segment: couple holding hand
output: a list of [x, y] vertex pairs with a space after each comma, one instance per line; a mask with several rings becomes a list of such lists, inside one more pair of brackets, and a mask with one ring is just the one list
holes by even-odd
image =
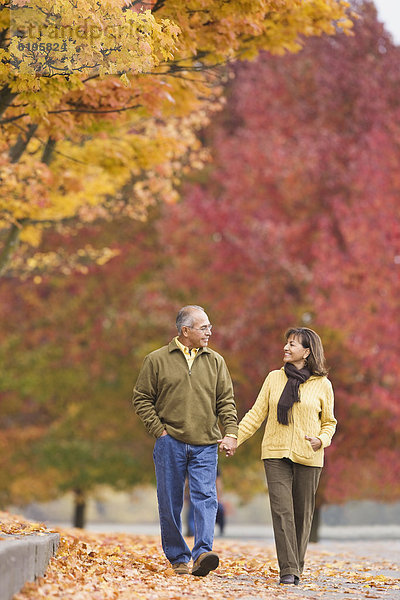
[[[188, 562], [193, 559], [191, 575], [204, 576], [219, 566], [219, 556], [212, 550], [217, 502], [216, 484], [218, 448], [229, 456], [266, 421], [261, 450], [267, 481], [281, 584], [298, 584], [303, 570], [315, 503], [315, 497], [324, 457], [324, 448], [329, 446], [336, 427], [332, 386], [327, 376], [323, 347], [318, 335], [309, 328], [291, 328], [286, 333], [282, 368], [269, 372], [254, 404], [238, 425], [231, 378], [223, 357], [207, 346], [213, 328], [204, 309], [190, 304], [179, 311], [176, 320], [178, 334], [169, 344], [145, 356], [133, 393], [133, 406], [149, 433], [156, 438], [153, 454], [156, 476], [162, 547], [176, 574], [190, 574]], [[195, 524], [194, 545], [191, 551], [182, 534], [181, 518], [186, 477], [188, 479]], [[219, 422], [225, 434], [221, 440]]]

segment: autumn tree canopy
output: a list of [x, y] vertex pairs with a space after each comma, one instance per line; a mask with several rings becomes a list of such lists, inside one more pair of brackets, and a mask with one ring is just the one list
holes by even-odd
[[[68, 256], [78, 253], [83, 244], [105, 246], [117, 253], [104, 267], [88, 263], [85, 278], [73, 271], [70, 278], [46, 275], [40, 284], [1, 282], [2, 383], [0, 471], [13, 475], [1, 478], [3, 496], [22, 494], [33, 469], [38, 493], [59, 492], [84, 481], [90, 494], [101, 480], [122, 488], [151, 474], [151, 440], [130, 411], [131, 388], [144, 355], [172, 338], [174, 315], [180, 306], [191, 301], [205, 306], [214, 325], [212, 345], [224, 354], [233, 376], [240, 414], [250, 407], [267, 371], [281, 366], [283, 333], [288, 326], [304, 323], [322, 334], [336, 396], [338, 430], [328, 451], [320, 501], [335, 503], [350, 499], [371, 498], [389, 501], [399, 498], [399, 408], [396, 385], [399, 378], [399, 322], [398, 318], [400, 235], [399, 206], [400, 52], [378, 21], [373, 5], [364, 3], [353, 36], [341, 35], [310, 40], [299, 54], [274, 57], [263, 51], [255, 62], [237, 63], [226, 94], [226, 106], [201, 134], [214, 162], [185, 181], [181, 201], [162, 209], [146, 227], [123, 220], [86, 224], [85, 229], [64, 235], [46, 232], [39, 250], [46, 254], [63, 245]], [[260, 468], [258, 439], [248, 442], [229, 463], [222, 458], [225, 484], [243, 485], [243, 493], [253, 492]], [[72, 450], [82, 463], [82, 469], [75, 473], [67, 459]], [[106, 457], [115, 462], [115, 474], [101, 469]], [[131, 451], [140, 456], [140, 466], [128, 461]], [[118, 454], [112, 452], [122, 439]]]
[[[49, 0], [0, 0], [0, 124], [2, 132], [0, 150], [0, 225], [3, 241], [0, 269], [4, 269], [19, 239], [37, 246], [41, 229], [56, 223], [70, 224], [73, 219], [83, 222], [125, 216], [139, 218], [157, 197], [170, 202], [176, 200], [176, 186], [185, 170], [202, 165], [205, 158], [195, 133], [218, 106], [225, 71], [223, 63], [242, 57], [254, 57], [260, 49], [275, 53], [298, 50], [306, 37], [350, 29], [348, 4], [341, 0], [278, 0], [211, 2], [173, 0], [144, 1], [114, 0], [101, 1], [87, 0], [53, 2]], [[45, 258], [38, 255], [30, 264], [47, 267]]]
[[[145, 317], [148, 302], [156, 290], [151, 274], [159, 270], [161, 251], [150, 223], [132, 222], [125, 220], [85, 228], [76, 236], [62, 235], [62, 242], [66, 252], [73, 254], [82, 243], [82, 238], [89, 244], [95, 240], [106, 246], [117, 236], [122, 252], [105, 266], [89, 262], [86, 275], [75, 272], [69, 276], [59, 273], [46, 277], [39, 286], [29, 281], [14, 280], [12, 287], [6, 278], [0, 281], [0, 330], [3, 337], [0, 354], [3, 367], [0, 374], [0, 419], [2, 434], [0, 438], [0, 506], [53, 499], [68, 491], [73, 492], [80, 505], [101, 486], [108, 485], [121, 490], [152, 479], [150, 440], [145, 440], [141, 424], [136, 421], [130, 402], [133, 380], [144, 355], [157, 338], [159, 345], [170, 332], [159, 331], [153, 315], [151, 321]], [[46, 232], [44, 251], [57, 247], [60, 241], [55, 233]]]

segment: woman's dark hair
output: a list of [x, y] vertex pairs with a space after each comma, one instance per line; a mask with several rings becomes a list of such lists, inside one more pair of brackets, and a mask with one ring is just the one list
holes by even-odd
[[323, 376], [327, 375], [328, 371], [326, 364], [322, 342], [318, 334], [314, 331], [308, 328], [298, 327], [300, 328], [291, 328], [286, 331], [285, 336], [286, 342], [290, 336], [294, 336], [302, 345], [304, 348], [308, 348], [310, 351], [306, 365], [313, 375]]

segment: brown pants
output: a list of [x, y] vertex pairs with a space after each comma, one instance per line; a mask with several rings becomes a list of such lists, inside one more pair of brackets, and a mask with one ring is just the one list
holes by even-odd
[[284, 457], [283, 459], [265, 459], [264, 464], [267, 480], [272, 516], [276, 550], [281, 576], [291, 574], [300, 577], [304, 567], [304, 560], [310, 534], [312, 520], [315, 504], [315, 494], [317, 489], [321, 471], [321, 467], [311, 467], [295, 463]]

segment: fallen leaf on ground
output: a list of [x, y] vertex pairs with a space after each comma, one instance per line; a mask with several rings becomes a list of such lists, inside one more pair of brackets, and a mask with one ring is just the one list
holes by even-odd
[[[234, 540], [216, 539], [214, 548], [220, 556], [220, 567], [205, 577], [194, 577], [190, 575], [176, 575], [163, 554], [159, 537], [122, 534], [95, 534], [75, 529], [51, 529], [60, 533], [61, 540], [57, 555], [51, 559], [45, 576], [33, 583], [27, 583], [13, 600], [140, 600], [222, 600], [273, 600], [277, 599], [338, 600], [361, 600], [371, 598], [394, 600], [399, 594], [400, 582], [396, 565], [388, 561], [373, 562], [344, 554], [338, 555], [314, 550], [308, 554], [306, 568], [299, 586], [279, 586], [277, 563], [273, 545], [265, 545]], [[30, 523], [21, 518], [0, 512], [1, 531], [21, 535], [48, 530], [42, 525]]]

